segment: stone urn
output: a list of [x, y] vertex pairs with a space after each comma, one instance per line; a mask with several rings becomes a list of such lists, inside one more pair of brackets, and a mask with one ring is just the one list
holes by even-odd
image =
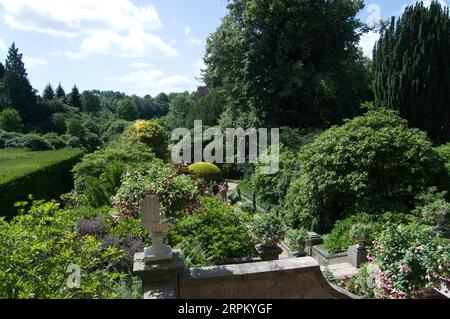
[[258, 254], [262, 261], [272, 261], [279, 260], [279, 256], [281, 255], [283, 251], [276, 243], [271, 243], [273, 244], [264, 244], [258, 245], [255, 247]]
[[297, 245], [296, 252], [294, 252], [294, 256], [298, 258], [305, 257], [308, 255], [306, 251], [307, 244], [305, 243], [297, 243]]

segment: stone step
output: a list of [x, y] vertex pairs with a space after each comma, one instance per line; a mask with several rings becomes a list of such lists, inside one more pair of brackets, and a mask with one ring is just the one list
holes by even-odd
[[328, 267], [324, 266], [321, 267], [321, 270], [324, 271], [329, 270], [336, 278], [340, 278], [346, 276], [353, 276], [357, 274], [358, 273], [358, 269], [357, 269], [349, 263], [342, 263], [338, 264], [330, 265]]

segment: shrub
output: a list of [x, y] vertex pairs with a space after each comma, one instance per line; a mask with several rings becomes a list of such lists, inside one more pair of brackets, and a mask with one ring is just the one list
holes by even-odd
[[204, 212], [183, 218], [176, 229], [176, 233], [181, 241], [178, 245], [183, 251], [183, 255], [190, 266], [205, 266], [225, 263], [230, 259], [250, 256], [253, 252], [254, 248], [252, 242], [251, 235], [245, 224], [250, 219], [247, 215], [235, 212], [232, 206], [222, 203], [217, 198], [201, 198], [201, 205]]
[[[33, 299], [53, 299], [84, 298], [88, 299], [109, 298], [117, 298], [118, 296], [113, 289], [116, 283], [127, 275], [111, 268], [110, 265], [120, 261], [125, 254], [117, 248], [106, 248], [93, 236], [85, 236], [79, 237], [73, 230], [76, 224], [75, 220], [67, 217], [56, 202], [34, 202], [32, 206], [9, 223], [0, 219], [0, 255], [0, 298], [14, 299], [18, 298]], [[67, 289], [66, 284], [68, 276], [67, 270], [70, 265], [77, 265], [82, 269], [81, 287], [77, 289]]]
[[168, 157], [168, 140], [163, 128], [160, 125], [153, 121], [148, 121], [138, 120], [128, 129], [124, 136], [125, 139], [134, 142], [138, 141], [146, 145], [151, 148], [158, 158], [165, 159]]
[[450, 241], [441, 237], [437, 237], [433, 236], [428, 228], [415, 224], [401, 226], [388, 228], [376, 241], [369, 260], [380, 268], [381, 272], [375, 282], [376, 286], [371, 293], [377, 298], [401, 299], [408, 298], [422, 298], [433, 288], [436, 283], [443, 283], [447, 288], [450, 287], [449, 277], [450, 273], [449, 263], [450, 257]]
[[251, 179], [252, 188], [256, 191], [258, 201], [270, 206], [274, 206], [283, 205], [286, 194], [291, 183], [299, 175], [300, 165], [296, 151], [289, 149], [282, 145], [280, 147], [280, 159], [279, 163], [280, 165], [279, 170], [277, 173], [269, 175], [265, 174], [261, 171], [261, 165], [267, 166], [267, 164], [259, 160], [256, 166], [255, 172]]
[[82, 143], [81, 139], [75, 136], [69, 135], [65, 135], [63, 136], [65, 139], [68, 147], [75, 148], [79, 148], [83, 147], [83, 143]]
[[286, 242], [289, 247], [290, 248], [295, 251], [302, 247], [304, 247], [308, 244], [309, 240], [309, 235], [307, 230], [303, 228], [299, 228], [301, 229], [289, 229], [286, 233], [286, 239], [285, 237]]
[[123, 134], [126, 130], [131, 124], [132, 123], [127, 121], [121, 120], [115, 120], [111, 122], [110, 122], [102, 129], [102, 133], [101, 137], [104, 142], [108, 142], [117, 137]]
[[230, 192], [228, 196], [228, 199], [232, 205], [233, 205], [239, 202], [242, 198], [240, 194], [237, 190], [234, 190]]
[[67, 147], [67, 144], [64, 138], [53, 132], [51, 133], [49, 133], [43, 136], [44, 140], [53, 146], [54, 149], [58, 150]]
[[447, 191], [447, 200], [450, 200], [450, 143], [448, 143], [448, 144], [437, 147], [436, 150], [441, 157], [442, 159], [445, 163], [445, 168], [441, 171], [439, 184], [437, 185], [441, 186], [441, 190]]
[[261, 244], [265, 245], [269, 245], [276, 244], [284, 238], [284, 226], [281, 219], [273, 213], [267, 213], [263, 214], [259, 214], [255, 216], [251, 224], [251, 229], [253, 234]]
[[77, 137], [81, 140], [82, 140], [87, 137], [86, 136], [88, 132], [88, 131], [81, 121], [77, 119], [71, 119], [66, 123], [67, 125], [67, 134], [70, 135]]
[[364, 213], [355, 214], [335, 223], [334, 227], [331, 232], [331, 233], [324, 236], [324, 246], [331, 254], [342, 252], [347, 250], [349, 246], [354, 245], [355, 241], [352, 237], [352, 226], [359, 224], [366, 225], [370, 231], [366, 232], [368, 235], [366, 239], [366, 246], [371, 247], [374, 239], [381, 234], [386, 227], [419, 221], [419, 219], [412, 215], [395, 212], [387, 212], [385, 213], [376, 215]]
[[428, 186], [436, 184], [438, 173], [444, 165], [435, 152], [425, 133], [408, 127], [407, 123], [391, 111], [379, 110], [369, 112], [364, 116], [356, 118], [339, 127], [334, 127], [325, 132], [313, 143], [304, 147], [299, 155], [302, 166], [301, 177], [291, 184], [286, 201], [287, 220], [295, 226], [300, 225], [320, 231], [329, 231], [336, 221], [356, 211], [371, 212], [386, 208], [387, 204], [401, 207], [405, 210], [412, 209], [415, 196]]
[[207, 182], [216, 181], [220, 181], [222, 177], [222, 173], [220, 169], [214, 164], [210, 163], [200, 162], [199, 163], [195, 163], [189, 166], [189, 171], [194, 174], [198, 175], [199, 177], [203, 179]]
[[244, 202], [239, 205], [239, 209], [244, 212], [246, 213], [250, 213], [251, 214], [255, 213], [255, 209], [252, 203], [248, 202]]
[[14, 109], [10, 108], [7, 108], [0, 112], [0, 129], [11, 132], [18, 132], [22, 131], [23, 127], [23, 125], [22, 120], [18, 111]]
[[83, 193], [87, 185], [87, 179], [90, 177], [94, 179], [100, 179], [105, 170], [115, 162], [121, 162], [125, 167], [125, 169], [130, 169], [141, 166], [153, 160], [155, 156], [147, 146], [141, 143], [132, 143], [112, 142], [101, 149], [91, 154], [84, 156], [81, 162], [74, 167], [73, 172], [75, 180], [75, 190], [79, 192]]
[[0, 130], [0, 148], [23, 148], [23, 135], [19, 133], [13, 132], [7, 132], [3, 130]]
[[42, 137], [36, 134], [28, 134], [23, 137], [23, 146], [28, 149], [32, 151], [42, 151], [53, 150], [54, 148], [51, 144]]

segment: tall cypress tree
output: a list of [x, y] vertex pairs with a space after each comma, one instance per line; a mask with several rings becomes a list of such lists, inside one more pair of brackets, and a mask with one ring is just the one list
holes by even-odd
[[70, 105], [77, 108], [81, 110], [82, 106], [81, 97], [78, 89], [76, 85], [75, 84], [71, 92], [69, 102]]
[[419, 3], [406, 9], [402, 17], [397, 20], [393, 17], [389, 28], [383, 33], [374, 50], [374, 59], [373, 63], [375, 82], [375, 101], [377, 106], [382, 106], [399, 110], [401, 116], [409, 121], [410, 126], [425, 130], [434, 143], [439, 144], [450, 141], [450, 26], [449, 9], [442, 7], [439, 3], [434, 1], [428, 9], [423, 3]]
[[55, 96], [55, 93], [51, 84], [49, 83], [45, 88], [43, 92], [43, 98], [47, 100], [53, 100]]
[[56, 90], [56, 98], [61, 99], [65, 98], [66, 96], [65, 92], [60, 82]]
[[5, 74], [5, 92], [7, 96], [9, 107], [14, 108], [18, 111], [24, 120], [24, 122], [29, 122], [32, 118], [33, 109], [36, 104], [36, 97], [33, 89], [28, 79], [28, 76], [22, 59], [22, 55], [18, 50], [14, 42], [9, 49], [6, 61]]

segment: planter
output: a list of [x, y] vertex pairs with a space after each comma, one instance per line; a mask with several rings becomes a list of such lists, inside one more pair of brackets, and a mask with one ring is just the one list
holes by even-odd
[[279, 256], [282, 254], [283, 250], [275, 244], [271, 244], [273, 245], [258, 245], [257, 244], [256, 249], [262, 261], [270, 261], [279, 260]]

